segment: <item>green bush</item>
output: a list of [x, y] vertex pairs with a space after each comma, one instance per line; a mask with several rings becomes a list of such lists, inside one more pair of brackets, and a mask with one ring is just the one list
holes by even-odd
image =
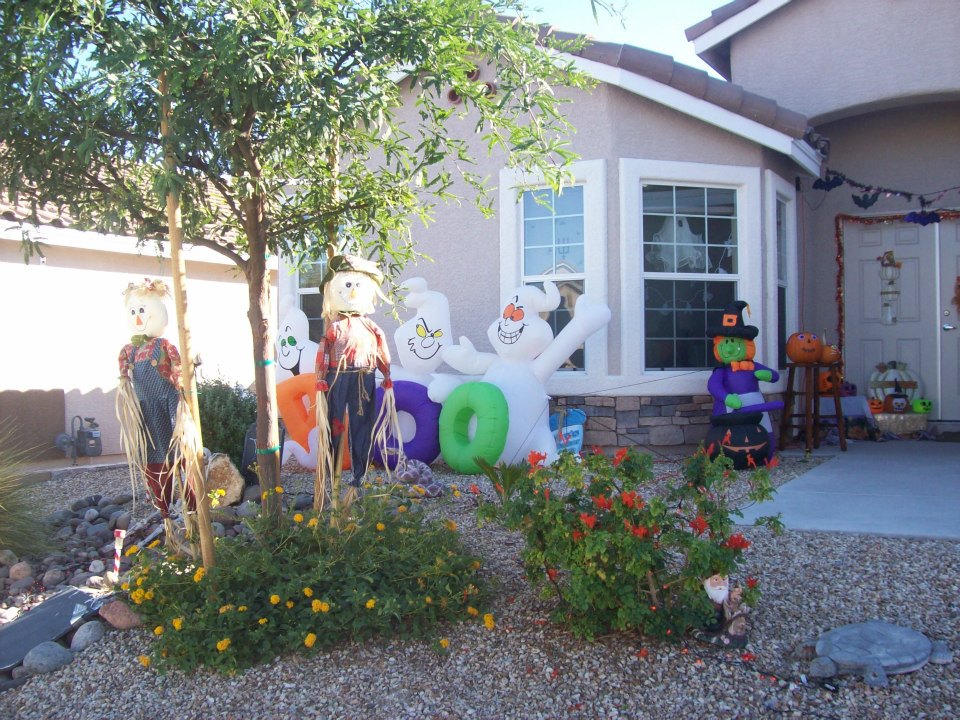
[[11, 422], [1, 422], [0, 427], [0, 549], [8, 549], [21, 556], [42, 554], [54, 548], [55, 544], [50, 534], [50, 527], [44, 523], [35, 503], [24, 484], [25, 465], [33, 456], [32, 451], [17, 444], [15, 428]]
[[[553, 618], [569, 627], [578, 636], [590, 638], [611, 632], [636, 630], [647, 636], [676, 639], [689, 629], [707, 627], [716, 617], [703, 588], [703, 580], [715, 574], [729, 575], [735, 571], [749, 542], [735, 530], [726, 496], [737, 476], [730, 461], [722, 456], [712, 462], [702, 448], [685, 463], [685, 478], [675, 483], [664, 497], [644, 497], [642, 493], [653, 479], [650, 457], [623, 448], [612, 460], [599, 453], [578, 457], [565, 452], [550, 467], [541, 467], [542, 454], [532, 452], [528, 464], [493, 467], [484, 463], [484, 471], [492, 481], [497, 495], [496, 503], [480, 503], [479, 520], [497, 520], [509, 529], [522, 531], [526, 541], [523, 557], [528, 581], [561, 599]], [[773, 492], [766, 469], [752, 474], [749, 499], [758, 501], [770, 498]], [[756, 580], [751, 578], [744, 591], [744, 603], [754, 604], [759, 596]], [[779, 518], [763, 518], [764, 522], [778, 530]]]
[[173, 666], [188, 670], [203, 665], [223, 671], [246, 667], [286, 652], [311, 651], [343, 641], [381, 635], [420, 636], [434, 632], [437, 621], [478, 618], [486, 595], [478, 578], [480, 559], [464, 554], [454, 522], [426, 521], [419, 512], [411, 512], [410, 500], [396, 501], [372, 493], [353, 505], [349, 516], [316, 515], [311, 513], [290, 512], [278, 528], [275, 518], [250, 520], [251, 535], [217, 540], [217, 565], [208, 573], [188, 559], [155, 551], [142, 552], [126, 590], [156, 637], [152, 655], [159, 667]]
[[214, 453], [227, 453], [236, 467], [240, 469], [246, 433], [249, 426], [257, 420], [257, 403], [255, 395], [238, 384], [231, 385], [221, 380], [203, 381], [198, 386], [198, 399], [201, 422], [201, 429], [204, 446]]

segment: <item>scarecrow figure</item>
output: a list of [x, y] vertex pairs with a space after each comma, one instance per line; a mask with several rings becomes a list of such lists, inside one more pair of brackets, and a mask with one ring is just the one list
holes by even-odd
[[[372, 443], [377, 442], [385, 451], [387, 434], [400, 438], [390, 372], [390, 354], [384, 333], [376, 323], [366, 316], [373, 312], [377, 298], [386, 299], [380, 291], [383, 275], [373, 262], [356, 256], [340, 255], [332, 258], [321, 286], [323, 297], [322, 313], [326, 326], [317, 357], [316, 369], [318, 446], [317, 481], [315, 504], [322, 508], [326, 477], [334, 479], [334, 502], [338, 500], [338, 472], [334, 473], [332, 436], [340, 434], [345, 425], [348, 429], [353, 488], [360, 488], [370, 462]], [[376, 412], [375, 374], [378, 369], [383, 375], [384, 401], [378, 418]]]
[[714, 399], [713, 415], [718, 416], [733, 412], [750, 413], [764, 413], [760, 423], [767, 431], [770, 437], [768, 457], [772, 459], [776, 445], [768, 411], [783, 408], [783, 402], [766, 402], [760, 390], [759, 382], [776, 382], [779, 378], [779, 372], [753, 360], [757, 349], [753, 341], [759, 333], [758, 327], [743, 324], [742, 311], [749, 308], [746, 302], [738, 300], [724, 311], [721, 327], [708, 328], [708, 334], [713, 336], [713, 349], [715, 358], [725, 366], [714, 369], [708, 383], [708, 390]]
[[[120, 379], [117, 400], [117, 413], [121, 426], [121, 439], [132, 473], [142, 476], [154, 505], [163, 518], [168, 546], [177, 550], [181, 549], [180, 537], [169, 514], [174, 497], [174, 482], [189, 442], [192, 426], [180, 383], [181, 359], [176, 346], [162, 336], [168, 323], [168, 313], [163, 301], [171, 295], [167, 286], [162, 280], [145, 279], [143, 283], [130, 283], [124, 292], [127, 320], [134, 334], [119, 354]], [[196, 499], [192, 491], [183, 482], [181, 492], [187, 513], [195, 512]]]

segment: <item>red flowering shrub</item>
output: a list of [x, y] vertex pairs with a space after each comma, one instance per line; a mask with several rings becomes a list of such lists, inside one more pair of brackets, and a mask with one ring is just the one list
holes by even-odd
[[[651, 458], [624, 448], [612, 460], [599, 452], [578, 457], [564, 451], [554, 464], [544, 467], [540, 458], [526, 465], [498, 466], [480, 465], [497, 488], [496, 502], [480, 504], [480, 520], [494, 520], [525, 534], [526, 546], [523, 554], [528, 580], [559, 596], [554, 619], [569, 626], [579, 636], [590, 638], [613, 631], [638, 631], [647, 636], [676, 638], [691, 628], [703, 627], [716, 617], [702, 586], [703, 579], [714, 574], [733, 575], [750, 543], [735, 527], [730, 515], [740, 515], [728, 505], [727, 494], [738, 477], [723, 454], [712, 462], [702, 448], [685, 462], [685, 475], [662, 497], [644, 497], [643, 492], [653, 481]], [[749, 500], [762, 502], [774, 494], [766, 469], [751, 474]], [[759, 595], [756, 580], [751, 577], [744, 599], [753, 603]], [[759, 521], [779, 530], [779, 518], [765, 518]]]

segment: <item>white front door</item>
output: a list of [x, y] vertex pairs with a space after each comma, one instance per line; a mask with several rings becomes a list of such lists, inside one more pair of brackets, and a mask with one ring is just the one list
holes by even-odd
[[[922, 395], [934, 402], [931, 420], [960, 421], [960, 371], [957, 364], [960, 351], [960, 308], [953, 302], [960, 271], [960, 223], [949, 221], [924, 226], [899, 222], [867, 224], [846, 221], [843, 230], [844, 249], [845, 367], [847, 380], [857, 384], [862, 395], [867, 392], [870, 376], [881, 362], [895, 361], [902, 363], [919, 376]], [[901, 264], [898, 284], [899, 296], [893, 307], [894, 323], [884, 316], [881, 304], [881, 262], [877, 259], [889, 250]]]

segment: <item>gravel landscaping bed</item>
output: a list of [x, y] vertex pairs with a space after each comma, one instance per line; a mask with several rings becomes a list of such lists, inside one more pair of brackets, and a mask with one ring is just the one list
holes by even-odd
[[[438, 626], [436, 636], [450, 639], [447, 653], [438, 653], [435, 640], [346, 644], [331, 651], [266, 659], [257, 667], [229, 677], [208, 672], [162, 674], [137, 662], [150, 644], [149, 630], [112, 631], [58, 672], [29, 679], [23, 686], [0, 694], [0, 718], [368, 718], [816, 718], [953, 718], [960, 715], [960, 666], [928, 664], [917, 672], [891, 676], [888, 688], [868, 688], [859, 677], [839, 677], [826, 687], [804, 677], [810, 662], [795, 655], [797, 646], [833, 627], [876, 618], [917, 630], [957, 651], [960, 646], [960, 543], [845, 534], [785, 532], [781, 537], [756, 527], [744, 530], [751, 543], [742, 575], [760, 578], [763, 597], [751, 616], [753, 628], [746, 651], [724, 651], [692, 641], [647, 644], [636, 635], [609, 636], [592, 643], [578, 640], [548, 621], [554, 600], [541, 600], [527, 586], [519, 556], [523, 539], [494, 526], [476, 527], [474, 497], [449, 493], [423, 503], [427, 511], [456, 520], [468, 549], [485, 557], [484, 571], [491, 585], [496, 626], [490, 631], [478, 622]], [[125, 468], [83, 472], [38, 485], [34, 492], [50, 513], [85, 495], [129, 491], [128, 473]], [[772, 473], [776, 486], [811, 468], [813, 463], [787, 458]], [[462, 492], [475, 481], [489, 498], [493, 494], [487, 480], [436, 472], [445, 486], [457, 482]], [[311, 474], [284, 471], [286, 490], [312, 489]], [[657, 460], [658, 486], [681, 471], [678, 459]], [[135, 514], [151, 510], [140, 493]]]

